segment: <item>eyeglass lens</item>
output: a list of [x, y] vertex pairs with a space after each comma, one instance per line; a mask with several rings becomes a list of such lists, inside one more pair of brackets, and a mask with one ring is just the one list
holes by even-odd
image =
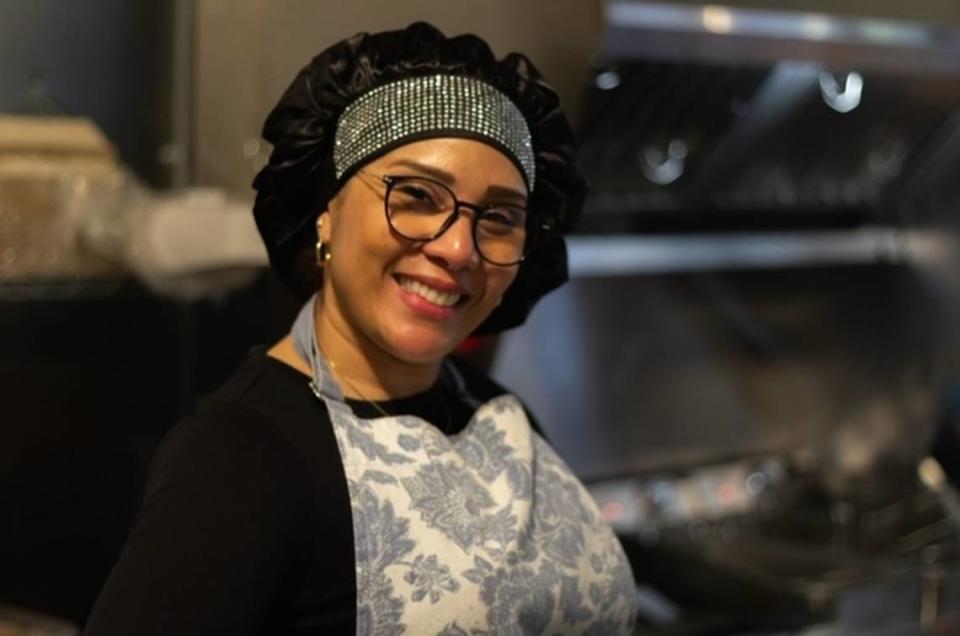
[[529, 244], [526, 223], [526, 212], [523, 208], [509, 205], [496, 205], [482, 208], [458, 202], [452, 191], [444, 185], [430, 179], [415, 177], [394, 177], [389, 183], [386, 205], [388, 220], [396, 233], [413, 240], [431, 240], [437, 238], [446, 228], [448, 221], [457, 208], [468, 207], [478, 216], [473, 223], [474, 242], [483, 259], [495, 264], [508, 265], [516, 263], [522, 259]]

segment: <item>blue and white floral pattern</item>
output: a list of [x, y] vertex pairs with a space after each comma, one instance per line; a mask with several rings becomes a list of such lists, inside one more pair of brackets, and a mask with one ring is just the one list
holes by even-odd
[[410, 570], [404, 575], [404, 580], [415, 587], [412, 597], [413, 602], [419, 602], [429, 595], [430, 602], [433, 604], [437, 603], [445, 592], [457, 592], [460, 588], [460, 583], [450, 575], [449, 567], [439, 563], [436, 555], [425, 556], [421, 554], [416, 557], [410, 566]]
[[397, 636], [405, 631], [402, 618], [404, 607], [404, 600], [394, 592], [394, 583], [386, 574], [386, 569], [414, 549], [415, 544], [408, 534], [408, 520], [397, 517], [391, 502], [380, 500], [364, 482], [348, 481], [351, 499], [354, 526], [366, 529], [364, 533], [355, 533], [355, 551], [357, 563], [357, 634]]
[[373, 636], [428, 634], [440, 636], [489, 636], [570, 633], [629, 634], [634, 618], [632, 573], [619, 542], [601, 518], [593, 501], [562, 461], [531, 428], [517, 399], [507, 394], [482, 406], [463, 432], [448, 438], [427, 422], [409, 416], [361, 421], [342, 408], [344, 404], [327, 400], [347, 476], [354, 527], [357, 579], [357, 634]]

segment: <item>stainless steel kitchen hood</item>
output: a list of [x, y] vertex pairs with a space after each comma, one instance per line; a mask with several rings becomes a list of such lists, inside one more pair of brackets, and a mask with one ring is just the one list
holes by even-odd
[[712, 62], [743, 63], [775, 62], [786, 59], [815, 60], [826, 66], [856, 67], [863, 70], [889, 72], [894, 70], [915, 73], [960, 73], [960, 33], [936, 24], [886, 19], [832, 15], [821, 13], [729, 7], [716, 4], [695, 6], [670, 3], [615, 0], [605, 4], [606, 35], [603, 52], [607, 57], [626, 58], [641, 57]]
[[652, 234], [831, 230], [922, 225], [951, 212], [960, 198], [960, 186], [954, 176], [960, 168], [960, 31], [925, 24], [835, 17], [825, 15], [637, 2], [610, 2], [606, 7], [606, 34], [594, 72], [584, 92], [579, 133], [585, 163], [594, 187], [583, 226], [586, 232]]

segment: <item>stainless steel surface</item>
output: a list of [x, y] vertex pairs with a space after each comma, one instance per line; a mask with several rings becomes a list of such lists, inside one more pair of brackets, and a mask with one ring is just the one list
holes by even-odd
[[813, 266], [839, 266], [853, 264], [888, 263], [915, 263], [946, 266], [957, 245], [957, 237], [953, 232], [872, 227], [842, 231], [725, 233], [721, 235], [660, 235], [572, 236], [568, 242], [571, 275], [576, 277], [625, 276], [647, 273], [657, 273]]
[[605, 16], [609, 29], [605, 37], [603, 54], [609, 57], [641, 56], [676, 59], [724, 60], [754, 63], [784, 59], [816, 59], [826, 64], [865, 69], [892, 69], [924, 73], [960, 72], [960, 34], [937, 24], [811, 12], [726, 6], [722, 4], [691, 6], [674, 3], [615, 0], [605, 4]]
[[[606, 515], [633, 509], [643, 514], [614, 519], [642, 586], [655, 589], [664, 601], [653, 606], [654, 613], [645, 621], [651, 634], [823, 634], [952, 633], [951, 625], [960, 627], [960, 533], [953, 527], [939, 501], [903, 468], [886, 471], [862, 480], [840, 499], [829, 494], [821, 477], [779, 457], [758, 457], [670, 471], [664, 470], [590, 484], [590, 490]], [[667, 620], [656, 610], [665, 605], [673, 610]]]
[[934, 273], [921, 267], [888, 265], [843, 266], [579, 278], [541, 301], [524, 327], [503, 335], [494, 369], [496, 377], [526, 399], [554, 444], [575, 470], [587, 477], [626, 475], [660, 467], [687, 465], [755, 453], [790, 452], [820, 467], [841, 489], [848, 477], [866, 473], [885, 461], [916, 463], [930, 441], [934, 418], [947, 383], [957, 375], [957, 297]]
[[[952, 177], [960, 159], [960, 83], [960, 25], [915, 23], [755, 9], [640, 2], [607, 3], [607, 30], [592, 81], [585, 87], [579, 130], [584, 161], [593, 186], [582, 228], [592, 233], [680, 233], [843, 230], [923, 225], [949, 215], [960, 197], [960, 184]], [[807, 33], [811, 24], [821, 24], [823, 34]]]

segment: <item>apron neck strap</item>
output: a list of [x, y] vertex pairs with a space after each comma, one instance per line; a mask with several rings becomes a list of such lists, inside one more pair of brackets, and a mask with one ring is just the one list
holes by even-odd
[[339, 402], [344, 400], [343, 393], [330, 371], [326, 361], [321, 353], [317, 343], [314, 315], [314, 308], [316, 300], [316, 293], [302, 307], [291, 329], [291, 333], [295, 350], [310, 366], [312, 374], [312, 380], [311, 387], [316, 394], [322, 395]]
[[[339, 402], [344, 402], [343, 392], [335, 380], [317, 343], [314, 315], [316, 293], [302, 307], [291, 330], [295, 351], [310, 364], [312, 378], [311, 387], [315, 393]], [[441, 368], [441, 382], [453, 390], [460, 400], [475, 410], [482, 404], [468, 389], [461, 373], [449, 359], [444, 359]]]

